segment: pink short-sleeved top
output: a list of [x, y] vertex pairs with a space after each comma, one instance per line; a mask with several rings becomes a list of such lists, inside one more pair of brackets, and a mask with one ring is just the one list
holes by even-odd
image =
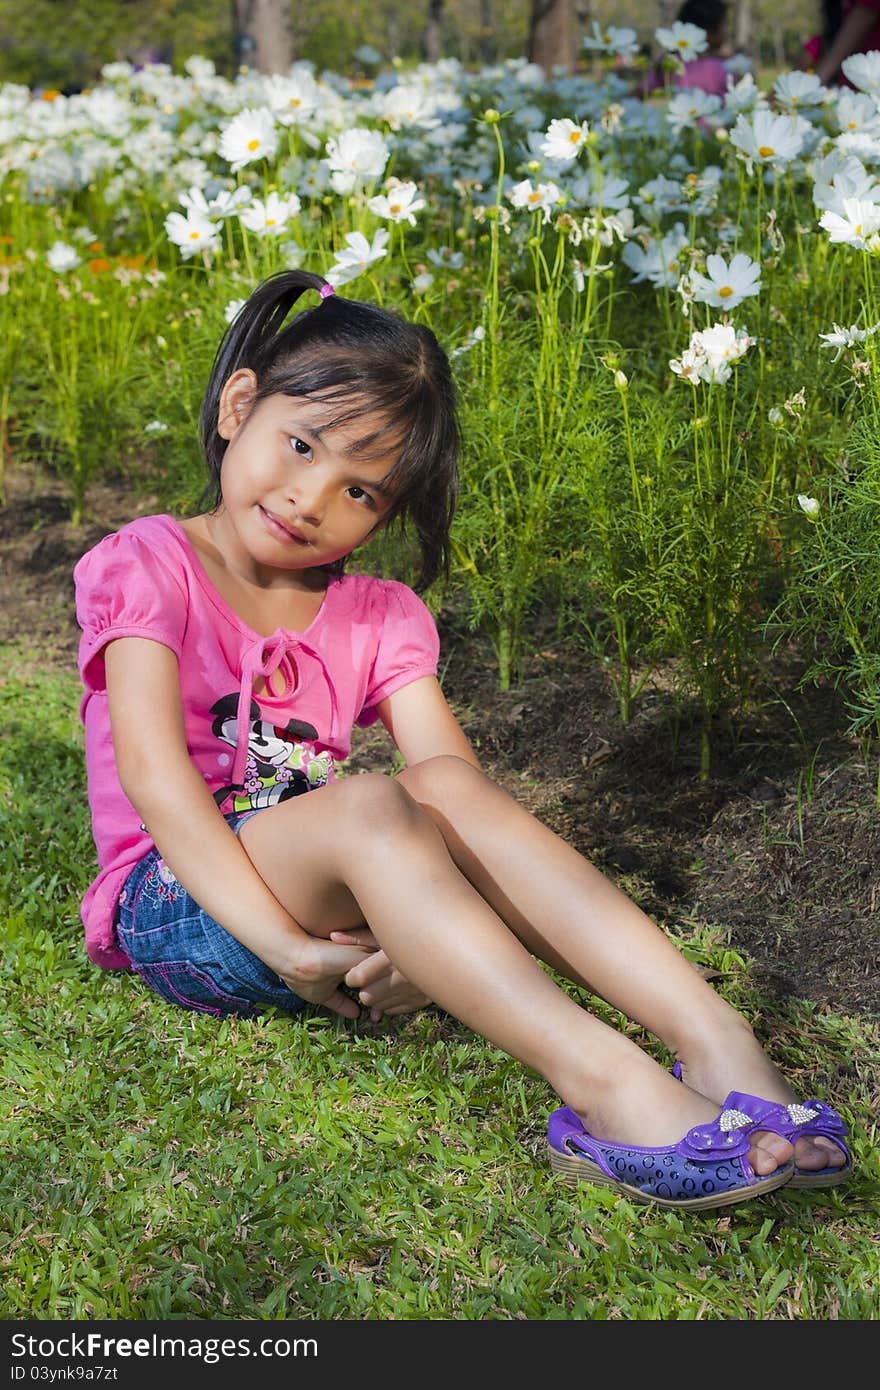
[[[118, 896], [131, 869], [154, 845], [119, 783], [111, 734], [104, 670], [104, 649], [109, 642], [122, 637], [149, 638], [168, 647], [177, 655], [188, 751], [223, 814], [261, 808], [323, 785], [333, 777], [334, 764], [349, 755], [352, 726], [374, 723], [379, 702], [414, 680], [436, 674], [439, 644], [434, 620], [421, 600], [404, 584], [355, 574], [330, 580], [319, 613], [302, 633], [279, 628], [268, 637], [254, 632], [232, 610], [210, 580], [181, 525], [169, 515], [141, 517], [107, 537], [80, 559], [74, 570], [77, 616], [82, 632], [79, 653], [89, 801], [99, 869], [81, 904], [89, 957], [104, 968], [127, 968], [130, 963], [115, 940], [114, 921]], [[252, 687], [260, 676], [264, 683], [257, 695]]]

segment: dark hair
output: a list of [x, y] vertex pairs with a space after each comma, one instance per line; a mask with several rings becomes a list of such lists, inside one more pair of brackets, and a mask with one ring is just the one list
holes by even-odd
[[[378, 415], [385, 423], [357, 442], [357, 453], [397, 450], [396, 462], [383, 480], [394, 500], [385, 522], [413, 523], [421, 553], [421, 571], [414, 587], [425, 589], [439, 574], [448, 572], [450, 530], [458, 494], [457, 460], [459, 439], [453, 379], [447, 357], [431, 330], [371, 305], [332, 294], [315, 307], [298, 313], [286, 324], [290, 310], [305, 290], [320, 290], [328, 283], [316, 274], [292, 270], [271, 275], [255, 289], [227, 329], [218, 349], [200, 415], [200, 436], [212, 483], [212, 506], [221, 503], [220, 473], [227, 442], [218, 433], [219, 400], [226, 381], [238, 369], [251, 369], [257, 380], [256, 402], [278, 393], [300, 398], [316, 398], [336, 410], [327, 428], [348, 423], [369, 414]], [[332, 573], [342, 573], [344, 557], [329, 567]]]
[[725, 21], [728, 5], [725, 0], [684, 0], [678, 11], [677, 18], [678, 22], [694, 24], [709, 33], [717, 31]]

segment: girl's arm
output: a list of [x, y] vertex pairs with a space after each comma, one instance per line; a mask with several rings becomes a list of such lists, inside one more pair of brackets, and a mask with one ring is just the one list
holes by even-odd
[[377, 707], [379, 715], [408, 766], [439, 756], [456, 756], [479, 768], [479, 760], [445, 698], [437, 679], [433, 676], [421, 678], [407, 685], [384, 700]]
[[816, 68], [816, 72], [822, 82], [827, 83], [834, 79], [843, 61], [849, 56], [862, 51], [862, 44], [878, 21], [878, 8], [857, 4], [845, 17], [840, 28]]
[[348, 1017], [357, 1017], [358, 1007], [336, 987], [345, 972], [365, 957], [364, 949], [325, 941], [307, 934], [273, 896], [217, 807], [207, 785], [188, 755], [177, 663], [174, 652], [156, 641], [123, 637], [107, 644], [105, 659], [107, 695], [118, 775], [123, 789], [173, 873], [202, 908], [288, 982], [298, 995]]

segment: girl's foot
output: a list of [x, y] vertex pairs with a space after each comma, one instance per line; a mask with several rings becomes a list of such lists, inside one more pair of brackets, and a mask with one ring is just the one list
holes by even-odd
[[[764, 1053], [748, 1026], [729, 1029], [723, 1039], [714, 1038], [710, 1047], [703, 1038], [680, 1059], [682, 1079], [688, 1087], [719, 1103], [734, 1089], [785, 1105], [797, 1102], [799, 1098]], [[847, 1159], [845, 1153], [831, 1140], [823, 1136], [804, 1136], [797, 1139], [795, 1146], [795, 1164], [801, 1171], [810, 1172], [845, 1166]]]
[[[717, 1103], [687, 1084], [683, 1084], [645, 1055], [643, 1062], [621, 1072], [615, 1070], [612, 1084], [592, 1087], [589, 1105], [583, 1108], [569, 1101], [570, 1108], [577, 1114], [589, 1134], [605, 1142], [645, 1147], [677, 1144], [690, 1129], [717, 1120], [727, 1092]], [[757, 1176], [768, 1176], [793, 1159], [792, 1145], [782, 1137], [769, 1131], [758, 1131], [750, 1136], [749, 1163]]]

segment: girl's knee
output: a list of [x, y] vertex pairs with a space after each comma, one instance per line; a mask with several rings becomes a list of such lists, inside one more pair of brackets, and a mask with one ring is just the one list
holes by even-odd
[[478, 794], [479, 789], [493, 786], [483, 772], [463, 759], [453, 755], [440, 755], [410, 766], [395, 779], [405, 787], [407, 791], [417, 802], [436, 806], [461, 804], [462, 797], [472, 797]]
[[377, 773], [364, 773], [347, 778], [336, 784], [338, 791], [338, 815], [352, 837], [369, 837], [376, 834], [398, 833], [420, 829], [422, 824], [429, 825], [427, 816], [398, 778], [393, 778]]

